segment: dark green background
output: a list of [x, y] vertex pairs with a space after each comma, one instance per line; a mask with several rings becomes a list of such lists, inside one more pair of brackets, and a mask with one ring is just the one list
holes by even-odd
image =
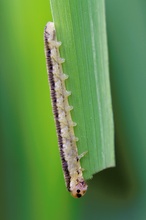
[[110, 72], [113, 104], [115, 123], [115, 135], [117, 166], [116, 168], [109, 169], [98, 174], [89, 182], [89, 189], [85, 197], [79, 200], [73, 199], [65, 189], [57, 144], [54, 122], [52, 114], [45, 62], [43, 36], [44, 27], [48, 20], [51, 20], [51, 14], [48, 0], [42, 1], [24, 1], [9, 0], [0, 2], [0, 118], [0, 131], [1, 136], [0, 141], [0, 169], [1, 167], [0, 194], [1, 201], [0, 212], [0, 219], [5, 220], [35, 220], [62, 219], [66, 220], [79, 219], [121, 220], [125, 219], [142, 220], [146, 220], [146, 173], [145, 169], [146, 155], [146, 0], [106, 0], [106, 9], [107, 29], [109, 50]]

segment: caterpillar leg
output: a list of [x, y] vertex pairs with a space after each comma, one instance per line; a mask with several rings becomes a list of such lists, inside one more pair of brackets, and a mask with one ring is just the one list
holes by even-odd
[[78, 155], [78, 160], [79, 160], [83, 157], [89, 152], [87, 151], [83, 152], [82, 154]]

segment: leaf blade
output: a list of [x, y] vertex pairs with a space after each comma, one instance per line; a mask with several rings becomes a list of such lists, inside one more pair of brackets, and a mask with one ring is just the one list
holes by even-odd
[[95, 173], [108, 167], [114, 166], [114, 135], [113, 116], [111, 104], [111, 99], [109, 77], [106, 33], [104, 0], [97, 1], [83, 0], [79, 1], [75, 0], [74, 1], [64, 0], [56, 1], [58, 0], [51, 0], [52, 11], [53, 13], [53, 18], [56, 28], [58, 41], [62, 40], [62, 46], [60, 49], [61, 56], [67, 60], [63, 65], [64, 72], [70, 76], [66, 83], [67, 90], [71, 91], [72, 95], [69, 99], [69, 103], [74, 106], [74, 109], [71, 114], [72, 114], [73, 121], [77, 122], [77, 126], [75, 129], [76, 136], [79, 137], [79, 142], [77, 143], [79, 154], [88, 150], [88, 153], [81, 161], [82, 166], [85, 170], [84, 175], [85, 179], [90, 179]]

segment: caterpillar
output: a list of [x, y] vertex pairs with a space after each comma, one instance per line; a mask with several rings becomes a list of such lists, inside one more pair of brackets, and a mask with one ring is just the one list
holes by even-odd
[[63, 73], [62, 64], [65, 60], [62, 58], [60, 58], [59, 49], [61, 42], [57, 42], [56, 35], [55, 27], [53, 22], [48, 22], [45, 28], [44, 34], [45, 48], [46, 59], [48, 76], [50, 86], [50, 90], [52, 102], [53, 111], [55, 120], [59, 147], [62, 164], [66, 186], [71, 195], [76, 198], [79, 198], [83, 196], [87, 190], [87, 185], [83, 177], [83, 170], [80, 164], [80, 159], [87, 153], [85, 152], [78, 156], [78, 152], [76, 144], [78, 140], [74, 133], [74, 126], [76, 126], [76, 123], [72, 121], [70, 111], [74, 108], [68, 104], [68, 96], [71, 95], [71, 92], [66, 90], [65, 81], [68, 77], [67, 75]]

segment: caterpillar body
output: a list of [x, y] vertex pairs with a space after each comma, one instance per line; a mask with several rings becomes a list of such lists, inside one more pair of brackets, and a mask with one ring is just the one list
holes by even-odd
[[53, 22], [48, 22], [45, 28], [44, 37], [45, 45], [45, 49], [47, 68], [50, 87], [52, 102], [53, 110], [58, 138], [58, 141], [64, 175], [65, 180], [68, 191], [70, 191], [72, 196], [76, 198], [82, 197], [85, 193], [88, 187], [83, 177], [83, 170], [80, 164], [80, 159], [84, 156], [86, 152], [79, 156], [76, 144], [77, 139], [75, 136], [73, 127], [77, 125], [72, 120], [70, 112], [73, 108], [72, 106], [69, 106], [68, 100], [68, 96], [71, 95], [71, 91], [66, 91], [65, 80], [69, 77], [63, 73], [61, 64], [64, 62], [64, 59], [60, 58], [59, 49], [58, 49], [62, 42], [58, 42], [56, 38], [56, 34], [54, 24]]

